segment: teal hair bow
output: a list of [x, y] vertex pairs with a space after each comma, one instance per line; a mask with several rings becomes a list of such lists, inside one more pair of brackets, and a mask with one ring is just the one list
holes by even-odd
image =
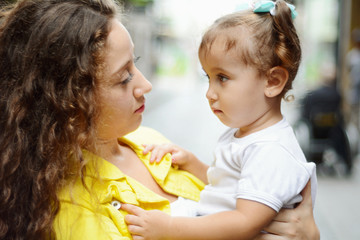
[[[261, 13], [268, 12], [272, 15], [275, 16], [276, 14], [275, 9], [276, 3], [272, 1], [260, 1], [255, 3], [253, 11], [256, 13]], [[298, 14], [297, 13], [294, 5], [287, 3], [286, 3], [289, 8], [290, 8], [291, 12], [292, 19], [295, 19]]]

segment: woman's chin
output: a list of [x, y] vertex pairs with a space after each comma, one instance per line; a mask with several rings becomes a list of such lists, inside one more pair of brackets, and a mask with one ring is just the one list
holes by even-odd
[[132, 128], [129, 128], [129, 132], [128, 133], [132, 132], [139, 128], [141, 126], [142, 120], [142, 115], [138, 117], [140, 118], [132, 123], [134, 124], [130, 127]]

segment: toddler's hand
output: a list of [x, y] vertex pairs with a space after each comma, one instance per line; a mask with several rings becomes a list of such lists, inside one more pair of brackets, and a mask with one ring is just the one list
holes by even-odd
[[181, 166], [185, 164], [189, 161], [190, 153], [184, 149], [174, 144], [167, 143], [169, 144], [154, 145], [156, 144], [147, 145], [143, 145], [145, 148], [143, 152], [143, 154], [147, 154], [147, 153], [151, 152], [150, 163], [155, 163], [153, 162], [159, 163], [166, 154], [168, 153], [172, 155], [172, 163], [181, 167]]
[[167, 143], [169, 144], [153, 145], [143, 145], [144, 147], [143, 154], [148, 154], [151, 150], [150, 163], [157, 163], [161, 161], [163, 157], [167, 154], [171, 154], [172, 164], [175, 165], [181, 169], [193, 174], [205, 183], [207, 183], [207, 178], [206, 173], [208, 168], [207, 164], [202, 162], [192, 153], [174, 144]]
[[125, 220], [128, 225], [128, 229], [132, 236], [134, 240], [140, 240], [165, 239], [167, 232], [170, 228], [171, 217], [167, 214], [163, 212], [158, 210], [154, 210], [146, 211], [139, 207], [133, 205], [127, 204], [122, 204], [121, 209], [129, 213], [129, 214], [125, 216]]

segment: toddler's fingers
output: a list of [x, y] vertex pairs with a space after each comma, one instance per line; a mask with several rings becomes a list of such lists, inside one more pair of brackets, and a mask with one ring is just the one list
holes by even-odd
[[141, 208], [131, 204], [122, 204], [121, 207], [121, 209], [129, 213], [130, 214], [138, 216], [142, 214], [142, 213], [146, 211]]
[[179, 160], [184, 158], [184, 154], [181, 152], [180, 151], [172, 153], [172, 163], [176, 164], [179, 163]]
[[160, 151], [159, 153], [158, 151], [157, 158], [156, 156], [155, 160], [157, 163], [161, 162], [164, 157], [168, 154], [170, 154], [171, 157], [171, 153], [170, 153], [166, 151]]
[[133, 240], [144, 240], [145, 238], [141, 236], [137, 235], [132, 235]]
[[130, 226], [130, 225], [133, 226], [142, 226], [142, 219], [139, 217], [135, 215], [129, 214], [124, 217], [126, 218], [124, 218], [126, 223]]
[[166, 154], [169, 153], [169, 148], [165, 147], [156, 147], [158, 148], [154, 148], [152, 152], [151, 151], [150, 163], [152, 163], [156, 161], [158, 164]]
[[145, 155], [154, 149], [155, 145], [153, 144], [142, 144], [143, 148], [144, 146], [143, 154]]
[[128, 228], [129, 232], [133, 235], [142, 236], [144, 232], [144, 229], [143, 228], [139, 226], [133, 225], [129, 224], [131, 225], [128, 225]]

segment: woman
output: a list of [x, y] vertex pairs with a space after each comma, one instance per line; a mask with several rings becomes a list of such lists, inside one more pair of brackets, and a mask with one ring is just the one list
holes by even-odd
[[[145, 102], [144, 94], [151, 90], [151, 85], [136, 68], [133, 52], [134, 46], [128, 33], [118, 19], [119, 7], [111, 0], [24, 0], [3, 14], [0, 29], [0, 157], [0, 239], [126, 239], [130, 237], [124, 219], [124, 212], [119, 210], [121, 202], [136, 204], [146, 209], [158, 209], [170, 212], [170, 204], [180, 197], [197, 200], [204, 184], [191, 174], [171, 167], [171, 159], [164, 159], [160, 165], [149, 165], [149, 155], [143, 155], [141, 144], [167, 142], [165, 138], [154, 130], [139, 127]], [[282, 213], [266, 230], [289, 239], [318, 239], [318, 232], [312, 215], [311, 199], [297, 209]], [[258, 236], [264, 239], [273, 235]], [[290, 235], [295, 231], [300, 232], [295, 236]]]

